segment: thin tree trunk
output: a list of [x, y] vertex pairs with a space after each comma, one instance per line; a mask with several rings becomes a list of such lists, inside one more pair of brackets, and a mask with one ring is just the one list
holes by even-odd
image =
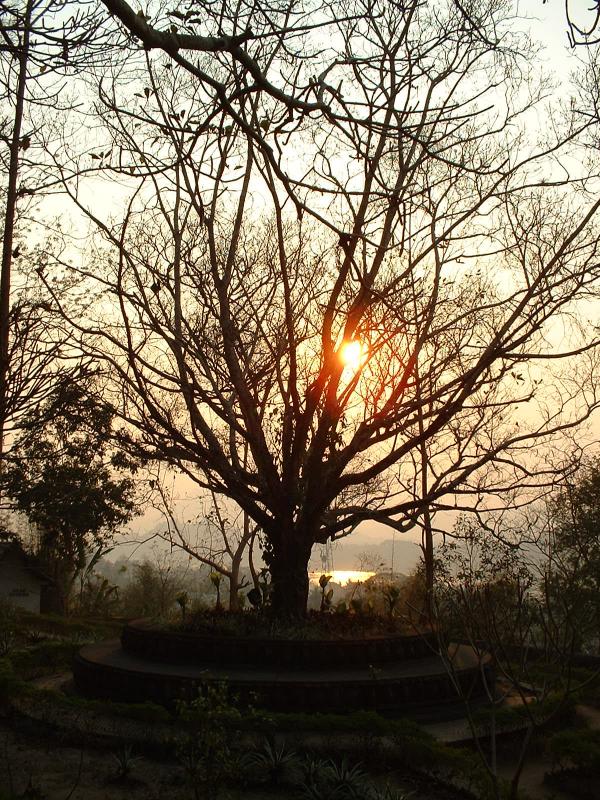
[[533, 733], [533, 726], [531, 725], [527, 728], [521, 748], [517, 767], [510, 783], [509, 796], [510, 800], [517, 800], [519, 784], [521, 776], [525, 763], [526, 756]]
[[239, 611], [239, 601], [240, 573], [241, 561], [243, 553], [243, 549], [239, 548], [232, 557], [231, 567], [229, 575], [229, 611]]
[[23, 37], [19, 52], [19, 68], [15, 98], [14, 122], [10, 147], [8, 178], [2, 249], [2, 262], [0, 272], [0, 475], [5, 449], [5, 430], [8, 413], [7, 404], [8, 394], [9, 349], [9, 324], [12, 262], [13, 258], [17, 194], [17, 185], [19, 169], [19, 153], [21, 141], [30, 40], [30, 29], [33, 0], [28, 0], [25, 11]]
[[[435, 577], [434, 572], [434, 547], [431, 512], [427, 503], [423, 510], [423, 521], [421, 549], [422, 549], [425, 571], [425, 607], [424, 611], [427, 624], [431, 626], [433, 622], [433, 597]], [[429, 460], [424, 432], [423, 408], [419, 404], [418, 413], [419, 436], [421, 437], [420, 454], [421, 465], [420, 488], [421, 498], [426, 498], [428, 494], [428, 484]], [[421, 396], [421, 380], [417, 359], [414, 372], [418, 394]]]

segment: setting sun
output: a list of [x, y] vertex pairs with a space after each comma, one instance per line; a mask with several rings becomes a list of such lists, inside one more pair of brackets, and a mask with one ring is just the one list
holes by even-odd
[[343, 345], [341, 349], [340, 356], [342, 363], [349, 368], [354, 371], [358, 370], [364, 357], [364, 351], [361, 342], [357, 340], [353, 340]]

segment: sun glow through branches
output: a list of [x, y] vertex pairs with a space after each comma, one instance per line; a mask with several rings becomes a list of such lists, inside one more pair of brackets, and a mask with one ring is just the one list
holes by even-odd
[[363, 346], [361, 342], [357, 340], [353, 340], [343, 345], [340, 352], [340, 357], [344, 366], [355, 372], [359, 369], [364, 359], [365, 354]]

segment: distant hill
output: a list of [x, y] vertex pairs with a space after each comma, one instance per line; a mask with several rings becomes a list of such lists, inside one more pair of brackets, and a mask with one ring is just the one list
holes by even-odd
[[[420, 546], [414, 542], [396, 539], [395, 544], [392, 538], [376, 542], [353, 541], [350, 536], [347, 540], [341, 540], [333, 549], [333, 565], [335, 569], [358, 569], [360, 565], [360, 556], [364, 553], [371, 554], [379, 567], [378, 571], [392, 572], [397, 573], [409, 574], [419, 562], [421, 555]], [[319, 568], [318, 560], [319, 550], [315, 547], [312, 561]], [[365, 568], [372, 569], [371, 565]], [[383, 562], [382, 567], [379, 562]]]
[[[392, 538], [377, 541], [357, 533], [333, 545], [333, 568], [343, 570], [355, 570], [362, 566], [368, 570], [392, 572], [408, 575], [419, 562], [421, 553], [419, 545], [414, 542], [398, 538], [394, 542]], [[155, 539], [155, 535], [164, 530], [164, 525], [158, 524], [145, 534], [145, 543], [131, 540], [124, 544], [119, 544], [109, 558], [103, 559], [103, 573], [110, 573], [111, 578], [118, 584], [126, 583], [129, 577], [127, 573], [119, 573], [120, 569], [132, 570], [133, 563], [148, 559], [154, 563], [159, 552], [164, 554], [170, 551], [168, 544]], [[314, 545], [311, 561], [311, 570], [321, 570], [320, 546]], [[373, 565], [361, 564], [361, 554], [367, 554], [372, 557]], [[188, 563], [186, 556], [181, 555], [181, 559], [188, 568], [198, 566], [194, 563]], [[260, 553], [255, 552], [255, 563], [259, 569], [261, 565]], [[116, 569], [111, 569], [110, 564], [115, 565]]]

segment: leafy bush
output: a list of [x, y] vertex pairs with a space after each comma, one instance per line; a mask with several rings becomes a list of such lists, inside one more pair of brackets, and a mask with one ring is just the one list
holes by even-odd
[[578, 729], [571, 729], [555, 733], [549, 740], [547, 746], [548, 751], [554, 765], [561, 769], [572, 767], [594, 775], [600, 775], [600, 730]]
[[294, 713], [270, 712], [266, 720], [270, 726], [282, 731], [305, 731], [329, 733], [358, 733], [367, 732], [382, 736], [405, 732], [423, 732], [416, 722], [406, 719], [389, 719], [373, 711], [359, 711], [346, 714], [324, 713]]
[[341, 761], [307, 758], [301, 766], [305, 777], [299, 788], [299, 794], [300, 800], [407, 800], [408, 795], [388, 784], [381, 789], [371, 785], [369, 776], [365, 773], [360, 764], [350, 764], [345, 758]]
[[22, 682], [17, 682], [17, 688], [20, 693], [37, 700], [41, 703], [46, 702], [70, 710], [85, 711], [107, 717], [139, 721], [151, 724], [172, 722], [174, 718], [166, 708], [148, 701], [143, 703], [122, 703], [104, 700], [87, 699], [77, 695], [66, 695], [59, 691], [53, 689], [41, 688]]
[[490, 727], [494, 716], [496, 730], [510, 729], [524, 724], [532, 718], [536, 725], [551, 724], [557, 724], [564, 725], [572, 723], [575, 713], [575, 697], [566, 697], [560, 693], [552, 692], [542, 700], [531, 702], [526, 705], [508, 706], [501, 706], [494, 709], [487, 707], [480, 708], [473, 715], [474, 722], [480, 733], [485, 733]]
[[392, 737], [397, 749], [396, 760], [409, 771], [422, 772], [446, 781], [457, 782], [483, 800], [489, 796], [492, 790], [488, 775], [478, 759], [474, 758], [472, 751], [444, 744], [409, 720], [400, 720]]
[[205, 797], [215, 797], [221, 784], [230, 776], [235, 759], [234, 752], [242, 716], [235, 704], [235, 698], [231, 698], [226, 684], [222, 683], [205, 684], [200, 695], [192, 702], [178, 704], [178, 714], [187, 731], [187, 738], [177, 747], [177, 756], [191, 783], [196, 798]]
[[408, 798], [412, 796], [412, 793], [407, 794], [387, 784], [383, 789], [378, 789], [372, 790], [371, 796], [372, 800], [408, 800]]
[[79, 641], [43, 641], [33, 647], [17, 651], [12, 653], [10, 659], [15, 671], [26, 679], [34, 678], [54, 671], [70, 669], [73, 657], [82, 645]]

